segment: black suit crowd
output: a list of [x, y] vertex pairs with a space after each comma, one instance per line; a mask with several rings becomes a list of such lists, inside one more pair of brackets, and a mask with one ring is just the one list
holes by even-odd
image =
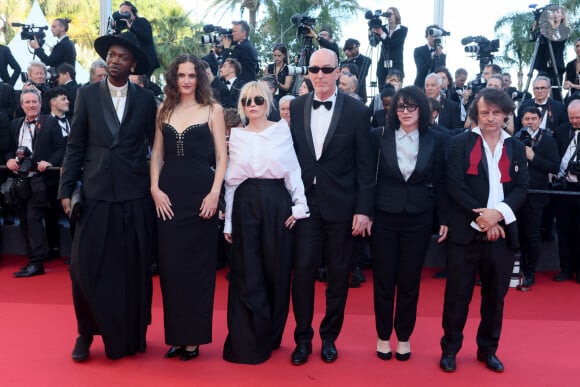
[[76, 50], [73, 43], [68, 36], [64, 36], [52, 49], [51, 55], [47, 55], [42, 47], [37, 48], [34, 52], [37, 57], [45, 64], [52, 67], [56, 68], [63, 63], [67, 63], [75, 67], [76, 61]]

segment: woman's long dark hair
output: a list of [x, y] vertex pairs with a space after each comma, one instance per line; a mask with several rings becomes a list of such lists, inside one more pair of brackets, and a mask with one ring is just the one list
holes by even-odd
[[171, 63], [165, 74], [166, 84], [164, 88], [165, 98], [157, 118], [157, 123], [160, 124], [168, 120], [171, 114], [180, 100], [180, 96], [177, 83], [178, 79], [177, 72], [180, 64], [187, 63], [191, 63], [195, 66], [196, 80], [195, 98], [197, 102], [203, 106], [214, 104], [210, 83], [204, 68], [200, 59], [193, 55], [187, 54], [178, 57]]

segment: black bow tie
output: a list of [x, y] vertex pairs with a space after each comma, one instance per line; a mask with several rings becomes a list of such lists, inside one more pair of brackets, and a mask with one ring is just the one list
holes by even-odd
[[59, 121], [63, 123], [67, 123], [67, 119], [66, 116], [61, 116], [63, 117], [56, 117]]
[[318, 109], [322, 104], [328, 110], [330, 110], [332, 107], [332, 101], [324, 101], [313, 100], [313, 108], [316, 109]]
[[225, 83], [226, 85], [230, 85], [231, 83], [231, 81], [230, 80], [226, 80]]
[[29, 126], [36, 125], [37, 123], [37, 119], [33, 119], [35, 120], [27, 121], [26, 120], [26, 124]]
[[542, 110], [547, 108], [547, 103], [543, 104], [541, 104], [535, 103], [535, 107], [539, 109], [543, 109]]

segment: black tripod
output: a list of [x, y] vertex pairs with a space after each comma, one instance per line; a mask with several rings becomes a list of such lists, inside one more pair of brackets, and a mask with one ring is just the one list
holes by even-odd
[[300, 74], [297, 72], [295, 76], [293, 86], [290, 94], [298, 97], [298, 92], [302, 83], [305, 72], [309, 63], [310, 58], [313, 52], [313, 43], [312, 38], [307, 36], [303, 36], [303, 40], [302, 47], [300, 50], [299, 59], [296, 68], [301, 70]]
[[[531, 59], [531, 63], [529, 71], [527, 77], [526, 85], [524, 89], [524, 94], [522, 102], [529, 93], [527, 93], [530, 85], [534, 69], [538, 67], [536, 63], [537, 58], [539, 50], [541, 45], [547, 45], [550, 57], [549, 62], [547, 67], [552, 70], [553, 74], [550, 74], [553, 89], [552, 94], [555, 99], [561, 100], [561, 92], [562, 86], [560, 76], [558, 72], [557, 64], [554, 53], [552, 42], [547, 39], [542, 35], [538, 34], [535, 40], [535, 45], [533, 54]], [[554, 86], [554, 79], [556, 84]]]

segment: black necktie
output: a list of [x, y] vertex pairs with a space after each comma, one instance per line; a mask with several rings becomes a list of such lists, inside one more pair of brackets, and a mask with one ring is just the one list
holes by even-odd
[[328, 110], [330, 110], [332, 107], [332, 101], [324, 101], [324, 102], [316, 100], [313, 100], [313, 108], [316, 109], [318, 109], [322, 104]]

